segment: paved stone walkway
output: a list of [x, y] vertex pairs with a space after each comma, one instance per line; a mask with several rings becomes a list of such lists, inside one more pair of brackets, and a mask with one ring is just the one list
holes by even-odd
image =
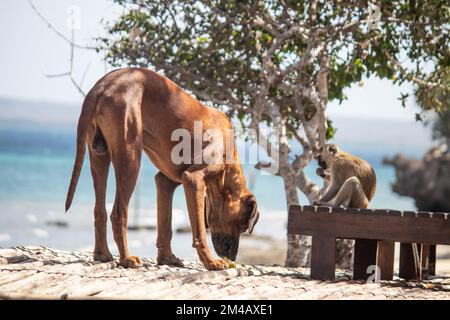
[[398, 279], [393, 281], [368, 284], [356, 281], [351, 281], [348, 273], [339, 273], [335, 282], [310, 280], [307, 276], [308, 269], [294, 269], [279, 267], [240, 265], [235, 269], [220, 271], [206, 271], [199, 263], [186, 261], [184, 268], [157, 266], [153, 259], [143, 259], [144, 266], [137, 269], [125, 269], [118, 266], [115, 262], [103, 263], [94, 262], [91, 253], [78, 251], [70, 252], [41, 247], [18, 247], [10, 249], [0, 249], [0, 299], [84, 299], [88, 298], [111, 299], [450, 299], [450, 278], [438, 277], [420, 283], [403, 281]]

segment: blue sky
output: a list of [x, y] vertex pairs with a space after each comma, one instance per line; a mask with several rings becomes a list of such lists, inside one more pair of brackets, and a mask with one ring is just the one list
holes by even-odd
[[[2, 46], [0, 53], [0, 96], [14, 97], [37, 100], [47, 100], [74, 103], [80, 103], [81, 97], [67, 78], [47, 79], [43, 73], [59, 73], [67, 71], [69, 64], [69, 45], [56, 36], [37, 16], [28, 4], [28, 0], [1, 0], [0, 5], [0, 39]], [[76, 34], [76, 42], [82, 44], [91, 44], [93, 38], [101, 34], [100, 18], [109, 18], [114, 16], [114, 9], [112, 2], [104, 0], [34, 0], [35, 5], [60, 31], [69, 36], [70, 32], [66, 26], [68, 16], [67, 11], [71, 5], [77, 5], [81, 10], [81, 29]], [[75, 76], [80, 79], [86, 67], [90, 64], [84, 87], [87, 91], [105, 71], [101, 58], [95, 51], [77, 50], [75, 58]]]
[[[47, 79], [43, 73], [59, 73], [67, 71], [69, 63], [69, 46], [52, 32], [36, 15], [29, 5], [27, 0], [1, 0], [0, 5], [0, 40], [1, 44], [0, 57], [0, 97], [8, 97], [34, 100], [64, 102], [80, 104], [82, 98], [67, 78]], [[347, 91], [348, 100], [339, 106], [333, 102], [328, 108], [328, 114], [332, 116], [391, 119], [413, 122], [417, 108], [412, 100], [404, 110], [397, 99], [402, 90], [387, 80], [368, 79], [362, 87], [357, 84]], [[102, 34], [103, 30], [100, 20], [104, 18], [110, 20], [120, 14], [121, 9], [112, 4], [111, 0], [34, 0], [35, 4], [44, 15], [50, 20], [55, 27], [68, 36], [70, 32], [66, 26], [68, 14], [67, 10], [72, 4], [80, 8], [81, 16], [81, 28], [76, 34], [76, 42], [82, 44], [92, 44], [92, 39]], [[90, 65], [84, 85], [86, 92], [105, 72], [105, 66], [99, 54], [89, 51], [77, 50], [75, 60], [75, 76], [80, 79], [86, 67]], [[407, 90], [411, 88], [407, 86], [402, 89]]]

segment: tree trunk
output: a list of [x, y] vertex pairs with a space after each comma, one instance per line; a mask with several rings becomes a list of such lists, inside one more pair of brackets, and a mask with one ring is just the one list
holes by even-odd
[[[310, 237], [305, 236], [293, 235], [287, 234], [287, 254], [285, 264], [288, 267], [293, 267], [308, 266], [310, 262], [309, 257], [311, 242]], [[283, 179], [286, 198], [287, 207], [289, 208], [290, 205], [299, 205], [299, 199], [297, 191], [295, 175], [287, 168], [281, 169]]]
[[[300, 237], [300, 236], [288, 236], [288, 254], [286, 262], [286, 266], [299, 267], [297, 266], [306, 267], [310, 267], [310, 261], [311, 237], [307, 236]], [[340, 239], [336, 241], [336, 265], [338, 268], [347, 269], [352, 267], [352, 258], [354, 241], [350, 240]], [[310, 203], [320, 198], [321, 190], [306, 177], [303, 171], [298, 174], [295, 181], [296, 185], [308, 198]], [[322, 190], [326, 189], [325, 185]], [[287, 199], [287, 200], [289, 204], [289, 199]]]

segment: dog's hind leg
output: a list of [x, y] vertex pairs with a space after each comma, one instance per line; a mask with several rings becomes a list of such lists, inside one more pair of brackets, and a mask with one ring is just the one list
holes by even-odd
[[94, 260], [104, 262], [112, 261], [113, 259], [107, 244], [107, 214], [105, 206], [108, 171], [110, 166], [110, 158], [108, 153], [98, 155], [92, 147], [89, 147], [90, 162], [95, 192], [95, 206], [94, 210], [95, 228], [95, 237]]
[[120, 256], [120, 264], [124, 267], [135, 268], [142, 264], [140, 258], [129, 254], [127, 242], [127, 236], [128, 208], [131, 197], [135, 187], [139, 171], [141, 157], [126, 157], [122, 156], [113, 160], [116, 179], [116, 196], [110, 218], [112, 223], [114, 237]]
[[117, 143], [112, 151], [111, 151], [116, 180], [116, 196], [112, 212], [110, 216], [113, 228], [114, 238], [118, 248], [120, 257], [120, 265], [124, 267], [135, 268], [142, 264], [140, 258], [129, 254], [126, 235], [127, 231], [128, 213], [129, 202], [135, 187], [139, 172], [141, 162], [142, 144], [140, 136], [128, 141], [123, 140]]
[[166, 265], [183, 266], [183, 263], [172, 252], [171, 246], [172, 232], [172, 209], [173, 195], [175, 190], [180, 184], [173, 181], [168, 178], [160, 171], [155, 177], [155, 180], [157, 188], [157, 224], [158, 228], [157, 233], [157, 244], [158, 252], [157, 263], [160, 265]]

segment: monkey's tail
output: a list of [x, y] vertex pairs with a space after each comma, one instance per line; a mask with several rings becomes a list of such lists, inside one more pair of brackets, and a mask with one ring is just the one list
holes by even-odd
[[72, 203], [78, 181], [82, 168], [86, 150], [87, 136], [88, 127], [92, 122], [92, 120], [96, 105], [98, 99], [97, 99], [95, 94], [89, 93], [85, 99], [82, 108], [78, 123], [77, 130], [76, 155], [70, 183], [66, 199], [65, 206], [65, 211], [68, 211]]

